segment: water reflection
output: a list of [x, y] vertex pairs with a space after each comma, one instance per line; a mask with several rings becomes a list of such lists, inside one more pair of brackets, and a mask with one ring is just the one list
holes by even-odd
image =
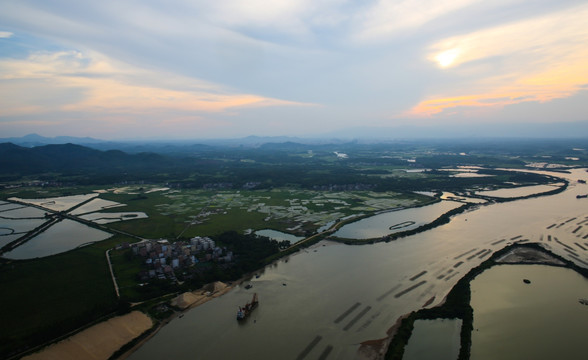
[[556, 184], [552, 185], [540, 185], [528, 186], [513, 188], [508, 188], [495, 190], [485, 191], [476, 192], [477, 195], [484, 196], [496, 197], [501, 198], [511, 198], [522, 197], [552, 191], [564, 184]]
[[[588, 280], [570, 269], [541, 265], [502, 265], [494, 267], [478, 276], [471, 284], [472, 297], [471, 304], [474, 310], [471, 359], [555, 359], [559, 358], [572, 359], [585, 358], [586, 333], [588, 332], [588, 307], [577, 300], [588, 296]], [[528, 284], [522, 280], [529, 280]]]
[[73, 249], [83, 244], [108, 239], [111, 234], [95, 229], [74, 221], [66, 219], [52, 226], [45, 231], [11, 251], [4, 254], [2, 256], [11, 259], [27, 259], [52, 255]]

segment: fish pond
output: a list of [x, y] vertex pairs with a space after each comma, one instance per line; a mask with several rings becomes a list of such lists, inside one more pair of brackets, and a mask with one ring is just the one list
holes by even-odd
[[50, 227], [45, 231], [11, 251], [4, 254], [3, 256], [10, 259], [27, 259], [52, 255], [67, 251], [88, 243], [104, 240], [112, 236], [110, 233], [95, 229], [74, 221], [65, 219]]
[[376, 215], [345, 225], [332, 235], [336, 237], [350, 239], [367, 239], [378, 238], [398, 232], [402, 231], [411, 230], [431, 222], [447, 212], [463, 205], [462, 203], [451, 201], [442, 201], [430, 205], [387, 212]]
[[262, 229], [264, 230], [259, 230], [254, 233], [257, 235], [267, 237], [273, 240], [280, 241], [288, 241], [292, 244], [294, 244], [298, 242], [299, 241], [304, 239], [304, 237], [297, 236], [275, 230], [269, 229]]

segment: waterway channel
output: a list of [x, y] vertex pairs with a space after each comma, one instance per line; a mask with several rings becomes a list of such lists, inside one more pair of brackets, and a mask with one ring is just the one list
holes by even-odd
[[[189, 359], [357, 359], [362, 341], [386, 337], [386, 332], [400, 316], [424, 306], [437, 306], [456, 282], [472, 268], [477, 266], [494, 252], [513, 242], [539, 242], [553, 252], [588, 268], [588, 247], [582, 244], [588, 242], [587, 202], [575, 196], [588, 192], [588, 186], [576, 182], [588, 176], [583, 168], [568, 174], [551, 174], [570, 178], [570, 185], [565, 192], [554, 195], [503, 203], [489, 204], [453, 217], [449, 223], [425, 232], [386, 243], [361, 246], [354, 246], [324, 241], [267, 267], [256, 277], [247, 282], [254, 285], [250, 290], [240, 285], [230, 292], [189, 311], [185, 315], [170, 322], [129, 358], [134, 360], [172, 358]], [[235, 320], [236, 309], [251, 299], [253, 292], [257, 292], [261, 304], [243, 324]]]

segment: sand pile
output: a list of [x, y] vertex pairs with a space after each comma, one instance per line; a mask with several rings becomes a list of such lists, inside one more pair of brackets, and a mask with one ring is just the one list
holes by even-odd
[[228, 285], [222, 282], [218, 281], [216, 282], [214, 282], [212, 288], [211, 292], [214, 293], [224, 290]]
[[195, 294], [191, 292], [187, 292], [181, 294], [172, 300], [170, 304], [181, 309], [184, 309], [188, 307], [192, 304], [199, 300], [202, 296], [200, 295], [195, 295]]
[[25, 360], [69, 360], [86, 359], [107, 360], [115, 351], [141, 334], [152, 326], [152, 321], [148, 316], [138, 311], [134, 311], [123, 316], [116, 317], [95, 325], [85, 330], [46, 348], [39, 352], [22, 358]]
[[206, 298], [207, 298], [224, 290], [229, 286], [222, 282], [218, 281], [213, 283], [208, 284], [201, 289], [193, 292], [188, 292], [181, 294], [172, 300], [170, 304], [183, 310], [193, 305], [198, 305], [201, 303], [205, 302]]

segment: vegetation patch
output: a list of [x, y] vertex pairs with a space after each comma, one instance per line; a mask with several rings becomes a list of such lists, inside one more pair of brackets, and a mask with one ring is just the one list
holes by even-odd
[[116, 310], [118, 305], [103, 250], [89, 246], [71, 252], [40, 259], [21, 261], [2, 261], [0, 265], [0, 288], [2, 288], [2, 307], [0, 307], [0, 336], [3, 340], [0, 345], [0, 357], [5, 358], [12, 354], [24, 351], [31, 347], [53, 339], [57, 336], [74, 330], [100, 317]]

